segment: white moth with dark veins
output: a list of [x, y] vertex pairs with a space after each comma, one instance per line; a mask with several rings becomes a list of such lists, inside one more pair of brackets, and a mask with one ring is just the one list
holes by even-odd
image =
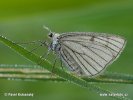
[[122, 37], [115, 35], [113, 35], [102, 33], [86, 32], [71, 32], [60, 34], [53, 32], [51, 32], [46, 26], [45, 29], [49, 30], [49, 37], [51, 38], [52, 42], [50, 46], [50, 49], [54, 51], [61, 59], [69, 70], [80, 76], [86, 76], [91, 77], [95, 76], [99, 74], [110, 64], [118, 58], [120, 54], [123, 50], [126, 44], [126, 40]]

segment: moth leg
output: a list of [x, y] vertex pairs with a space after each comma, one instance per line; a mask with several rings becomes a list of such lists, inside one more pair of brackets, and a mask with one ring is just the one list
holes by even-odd
[[[63, 66], [63, 62], [61, 57], [61, 53], [59, 56], [60, 58], [60, 65], [62, 69], [63, 70], [64, 70]], [[60, 50], [60, 49], [59, 48], [59, 50]], [[60, 52], [59, 51], [59, 53], [60, 53]]]
[[64, 69], [63, 68], [63, 64], [60, 56], [60, 65], [62, 69], [63, 71]]
[[[40, 57], [38, 65], [39, 64], [43, 63], [42, 62], [43, 57], [44, 59], [48, 59], [47, 58], [50, 53], [51, 49], [49, 48], [47, 52], [48, 53], [45, 53]], [[40, 59], [41, 59], [41, 60], [40, 61]]]
[[39, 48], [43, 46], [48, 47], [48, 42], [47, 41], [35, 40], [36, 41], [26, 42], [21, 42], [23, 43], [19, 42], [14, 43], [16, 44], [29, 45], [33, 44], [31, 45], [36, 44], [40, 43], [39, 44], [39, 45], [34, 48], [28, 52], [31, 53], [35, 51]]
[[54, 70], [57, 60], [57, 55], [56, 58], [55, 57], [54, 62], [52, 68], [52, 72], [54, 72]]
[[[59, 54], [58, 56], [57, 53], [54, 53], [56, 52], [52, 50], [52, 45], [51, 43], [50, 47], [54, 54], [55, 54], [56, 54], [54, 61], [51, 72], [54, 73], [54, 68], [55, 68], [58, 57], [60, 58], [60, 63], [62, 70], [63, 68], [63, 64], [61, 58], [61, 56]], [[58, 50], [59, 52], [61, 48], [58, 48]]]
[[50, 76], [52, 78], [55, 74], [54, 75], [54, 70], [57, 60], [57, 56], [54, 60], [54, 64], [53, 62], [51, 73], [52, 72]]
[[42, 46], [46, 46], [48, 49], [50, 44], [47, 42], [47, 41], [40, 41], [40, 42]]
[[28, 52], [31, 53], [35, 51], [43, 45], [38, 45], [40, 46], [37, 46], [33, 49]]
[[[47, 41], [44, 41], [38, 40], [39, 43], [42, 43], [38, 46], [37, 46], [28, 53], [31, 53], [39, 48], [43, 46], [48, 47], [48, 45], [49, 45]], [[45, 58], [45, 55], [47, 56], [48, 55], [49, 55], [50, 50], [49, 49], [47, 53], [48, 54], [44, 54], [40, 57], [42, 59], [44, 57]], [[41, 62], [37, 64], [41, 64], [42, 61], [41, 59]]]
[[20, 44], [24, 45], [33, 44], [40, 43], [42, 41], [40, 40], [34, 40], [36, 41], [24, 42], [15, 42], [15, 44]]

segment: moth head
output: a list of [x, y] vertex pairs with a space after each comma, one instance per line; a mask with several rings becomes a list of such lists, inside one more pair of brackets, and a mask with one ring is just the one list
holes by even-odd
[[49, 38], [53, 38], [53, 33], [51, 32], [49, 32], [48, 36]]

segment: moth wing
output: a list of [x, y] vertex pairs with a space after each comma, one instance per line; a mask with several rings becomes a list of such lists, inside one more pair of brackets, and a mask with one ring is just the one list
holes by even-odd
[[126, 42], [125, 39], [119, 36], [113, 35], [107, 35], [103, 33], [99, 34], [98, 33], [86, 32], [88, 33], [82, 32], [75, 32], [70, 33], [66, 33], [64, 34], [59, 36], [59, 43], [61, 47], [60, 52], [59, 50], [62, 59], [63, 61], [67, 66], [70, 70], [79, 75], [92, 77], [90, 76], [95, 76], [100, 73], [110, 64], [117, 59], [120, 54], [125, 46]]

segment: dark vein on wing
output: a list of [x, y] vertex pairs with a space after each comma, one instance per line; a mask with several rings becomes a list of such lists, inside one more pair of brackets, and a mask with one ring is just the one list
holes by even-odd
[[[101, 44], [101, 45], [96, 44], [92, 43], [95, 45], [97, 45], [105, 48], [106, 46], [106, 45], [102, 43], [95, 40], [95, 42]], [[75, 43], [79, 42], [83, 42], [85, 41], [73, 40], [62, 40], [64, 41], [68, 41], [77, 42]], [[107, 46], [107, 47], [117, 53], [118, 53], [116, 50], [111, 48], [112, 47]], [[87, 41], [86, 40], [86, 42], [87, 42]]]
[[63, 43], [64, 46], [77, 53], [80, 54], [86, 55], [88, 57], [101, 67], [103, 68], [103, 66], [101, 65], [95, 60], [91, 57], [83, 53], [79, 53], [75, 51], [71, 48], [64, 44]]
[[[97, 72], [99, 72], [97, 69], [92, 66], [92, 64], [89, 64], [91, 63], [87, 61], [82, 55], [82, 53], [80, 56], [80, 53], [78, 53], [71, 49], [67, 47], [67, 48], [73, 52], [74, 54], [74, 52], [78, 54], [79, 54], [79, 56], [83, 58], [88, 64], [89, 65]], [[86, 56], [86, 55], [85, 54], [85, 56]], [[86, 68], [85, 67], [85, 69], [86, 69]]]
[[123, 45], [123, 43], [121, 43], [121, 42], [111, 38], [107, 37], [107, 39], [109, 39], [119, 43]]
[[[71, 67], [71, 69], [73, 69], [72, 71], [74, 71], [74, 69], [71, 67], [71, 65], [67, 62], [67, 60], [64, 58], [64, 56], [66, 57], [66, 55], [64, 54], [64, 51], [62, 50], [62, 53], [60, 52], [61, 56], [65, 61], [68, 64], [69, 67]], [[94, 76], [100, 73], [101, 71], [105, 69], [105, 67], [97, 73], [93, 75], [91, 74], [92, 76]], [[70, 60], [68, 59], [70, 61]], [[62, 53], [63, 53], [63, 54]], [[63, 55], [64, 55], [64, 56]], [[77, 67], [78, 68], [78, 67]], [[82, 68], [81, 69], [82, 69]]]
[[89, 65], [97, 72], [100, 72], [94, 67], [93, 66], [90, 62], [89, 62], [81, 55], [79, 56], [82, 57], [88, 64]]
[[124, 47], [126, 42], [124, 40], [124, 43], [121, 49], [117, 54], [118, 55], [114, 56], [115, 57], [111, 59], [110, 62], [108, 62], [105, 66], [109, 65], [109, 64], [115, 60], [120, 53]]
[[95, 38], [103, 41], [104, 41], [118, 48], [118, 49], [122, 49], [121, 48], [114, 44], [110, 42], [100, 38]]
[[[60, 36], [60, 38], [62, 38], [72, 36], [78, 36], [76, 35], [83, 36], [89, 36], [91, 37], [96, 35], [93, 35], [93, 33], [91, 33], [91, 36], [89, 32], [87, 35], [87, 33], [83, 34], [79, 33], [74, 33], [76, 34], [73, 33], [69, 34], [71, 33], [64, 35], [65, 36]], [[98, 37], [109, 38], [107, 39], [114, 40], [116, 42], [117, 42], [121, 44], [124, 44], [122, 43], [121, 42], [108, 37], [107, 37], [108, 35], [107, 36], [103, 36], [102, 33], [97, 35], [100, 36]], [[111, 35], [114, 36], [116, 35]], [[116, 37], [118, 37], [117, 35]]]
[[96, 41], [94, 41], [105, 46], [102, 47], [107, 47], [117, 53], [119, 52], [117, 51], [116, 50], [111, 48], [112, 47], [107, 46], [104, 44], [100, 42]]
[[[76, 52], [69, 48], [70, 47], [65, 46], [67, 49], [64, 49], [69, 53], [70, 56], [74, 59], [71, 54], [70, 54], [68, 50], [66, 50], [69, 49], [75, 56], [77, 59], [78, 60], [80, 61], [80, 62], [87, 71], [88, 72], [92, 75], [93, 75], [83, 64], [76, 55], [75, 54]], [[78, 53], [77, 53], [77, 54], [81, 55]], [[78, 63], [76, 60], [75, 61]], [[81, 66], [80, 68], [82, 69]]]
[[84, 47], [88, 49], [99, 57], [105, 61], [108, 62], [108, 61], [101, 56], [99, 55], [91, 49], [88, 47], [80, 43], [77, 43]]
[[[79, 61], [83, 67], [87, 70], [87, 72], [93, 76], [93, 75], [85, 66], [82, 62], [77, 56], [74, 51], [72, 51], [73, 53]], [[79, 55], [80, 55], [80, 54], [79, 53]]]
[[[91, 47], [92, 48], [100, 51], [106, 54], [112, 58], [112, 55], [111, 55], [100, 49], [99, 48]], [[107, 49], [107, 48], [106, 47], [106, 49]]]
[[[108, 55], [111, 57], [113, 56], [109, 54], [101, 49], [93, 47], [90, 47], [98, 50], [99, 50]], [[84, 41], [80, 41], [72, 40], [65, 40], [68, 41], [76, 43], [82, 42], [85, 43]], [[103, 48], [108, 49], [104, 47], [106, 46], [95, 44], [96, 43], [92, 43], [92, 44], [103, 47]], [[88, 42], [87, 41], [87, 43], [88, 43]]]
[[[78, 69], [78, 65], [75, 69], [75, 66], [74, 68], [70, 65], [74, 63], [70, 61], [72, 60], [67, 59], [72, 63], [70, 64], [69, 64], [72, 68], [73, 70], [71, 71], [76, 71]], [[78, 64], [74, 59], [71, 54], [70, 54], [68, 50], [65, 49], [67, 53], [67, 55], [68, 53], [70, 57]], [[64, 52], [63, 49], [62, 51]], [[66, 56], [66, 55], [65, 54], [65, 56]]]
[[[60, 51], [61, 56], [65, 61], [72, 70], [73, 71], [74, 70], [73, 67], [68, 63], [70, 62], [67, 62], [71, 60], [67, 59], [67, 57], [63, 50], [62, 51], [61, 53]], [[65, 55], [65, 59], [64, 57]], [[62, 53], [63, 53], [63, 54], [62, 55]], [[63, 57], [63, 55], [64, 55], [64, 56]], [[68, 61], [67, 61], [67, 60], [68, 60]]]
[[[76, 42], [77, 43], [83, 46], [82, 44], [79, 43], [79, 42]], [[113, 59], [112, 56], [111, 56], [112, 59], [111, 60]], [[93, 60], [95, 63], [96, 61]], [[108, 62], [107, 60], [104, 61]], [[101, 65], [97, 63], [98, 65]], [[108, 63], [105, 65], [106, 66]], [[87, 47], [88, 49], [90, 49]], [[101, 67], [103, 68], [102, 66]], [[73, 42], [73, 41], [72, 41]], [[74, 43], [75, 43], [75, 42]], [[85, 46], [84, 46], [85, 47]], [[107, 48], [106, 48], [107, 49]], [[100, 49], [99, 49], [100, 50]], [[103, 52], [104, 52], [104, 51]], [[110, 51], [111, 52], [111, 51]], [[105, 52], [106, 53], [106, 52]], [[107, 53], [108, 54], [108, 53]], [[97, 55], [98, 55], [98, 54]], [[101, 57], [101, 56], [100, 56]], [[104, 58], [103, 59], [104, 59]], [[110, 61], [109, 61], [110, 62]]]

